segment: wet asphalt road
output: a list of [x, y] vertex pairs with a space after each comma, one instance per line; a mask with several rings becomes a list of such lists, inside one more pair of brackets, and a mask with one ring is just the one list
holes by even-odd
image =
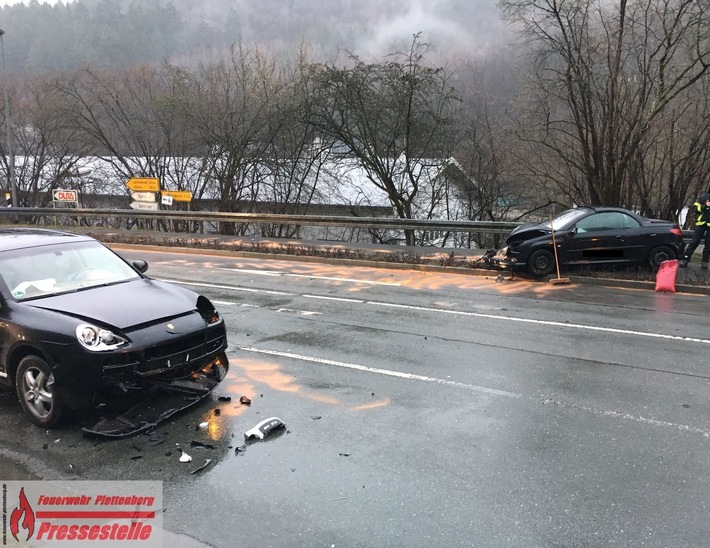
[[[152, 277], [181, 281], [204, 293], [218, 305], [229, 327], [231, 373], [209, 399], [157, 428], [166, 441], [153, 446], [146, 435], [112, 442], [82, 437], [76, 425], [89, 418], [78, 415], [76, 422], [49, 433], [26, 424], [13, 393], [0, 393], [0, 415], [5, 432], [0, 443], [2, 476], [102, 480], [162, 480], [164, 484], [164, 527], [173, 533], [169, 544], [178, 546], [706, 546], [710, 528], [710, 408], [709, 297], [571, 285], [563, 286], [460, 275], [331, 266], [320, 264], [122, 250], [124, 257], [148, 259]], [[274, 415], [288, 427], [238, 453], [245, 430]], [[192, 463], [179, 463], [182, 448], [192, 455]], [[251, 405], [239, 405], [241, 395], [251, 398]], [[205, 470], [190, 474], [208, 459]], [[196, 441], [213, 448], [192, 447]]]

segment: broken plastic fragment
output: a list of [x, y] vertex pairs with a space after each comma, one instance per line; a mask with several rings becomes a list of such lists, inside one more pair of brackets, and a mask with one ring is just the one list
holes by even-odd
[[241, 446], [236, 447], [235, 450], [235, 455], [242, 455], [246, 452], [247, 446], [247, 444], [246, 443]]
[[209, 422], [202, 422], [196, 427], [199, 429], [207, 429], [209, 425]]
[[165, 442], [165, 437], [161, 434], [155, 431], [150, 433], [148, 440], [148, 445], [153, 446], [155, 446], [161, 444]]
[[195, 469], [190, 472], [192, 474], [194, 474], [200, 471], [205, 469], [211, 462], [211, 459], [205, 459], [205, 461], [203, 465]]
[[254, 427], [246, 432], [245, 433], [245, 438], [256, 437], [260, 439], [264, 439], [264, 437], [276, 429], [285, 427], [285, 425], [278, 417], [271, 417], [260, 422]]
[[192, 459], [192, 457], [190, 455], [183, 451], [179, 459], [180, 462], [186, 463], [191, 461]]
[[241, 402], [239, 403], [246, 405], [250, 405], [252, 400], [245, 396], [242, 396], [239, 401]]
[[201, 442], [201, 441], [192, 440], [191, 443], [191, 447], [202, 448], [210, 449], [214, 449], [215, 447], [213, 444]]
[[228, 402], [231, 401], [231, 396], [219, 396], [218, 399], [218, 401], [224, 402]]

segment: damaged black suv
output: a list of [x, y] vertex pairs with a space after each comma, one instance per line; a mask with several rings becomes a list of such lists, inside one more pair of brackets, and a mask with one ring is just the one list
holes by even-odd
[[28, 229], [0, 229], [0, 382], [15, 386], [22, 407], [32, 422], [43, 427], [52, 427], [61, 421], [69, 408], [81, 408], [155, 389], [187, 395], [187, 403], [203, 398], [225, 377], [228, 366], [226, 355], [227, 339], [224, 321], [208, 299], [185, 288], [145, 277], [148, 264], [140, 259], [130, 264], [98, 241], [85, 235], [50, 230]]

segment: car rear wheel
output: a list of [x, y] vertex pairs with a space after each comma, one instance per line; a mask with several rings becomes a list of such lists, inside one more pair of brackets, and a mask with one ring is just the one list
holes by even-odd
[[16, 378], [16, 387], [20, 402], [24, 410], [34, 424], [45, 427], [52, 427], [58, 424], [63, 417], [66, 407], [54, 389], [54, 375], [49, 366], [44, 360], [31, 354], [22, 359], [18, 367]]
[[676, 259], [676, 253], [670, 247], [664, 246], [659, 246], [652, 249], [649, 254], [648, 261], [649, 266], [654, 270], [657, 270], [664, 261]]
[[546, 276], [550, 274], [555, 267], [554, 257], [551, 251], [543, 249], [532, 252], [528, 260], [527, 267], [529, 272], [537, 276]]

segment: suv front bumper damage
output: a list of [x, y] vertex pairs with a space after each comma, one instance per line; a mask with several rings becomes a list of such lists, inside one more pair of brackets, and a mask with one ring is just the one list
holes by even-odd
[[85, 435], [90, 436], [113, 438], [125, 438], [149, 430], [175, 414], [194, 405], [209, 395], [225, 377], [228, 371], [228, 360], [223, 353], [213, 362], [186, 378], [156, 379], [149, 381], [150, 385], [133, 398], [127, 399], [118, 397], [100, 407], [101, 417], [93, 426], [81, 428]]

